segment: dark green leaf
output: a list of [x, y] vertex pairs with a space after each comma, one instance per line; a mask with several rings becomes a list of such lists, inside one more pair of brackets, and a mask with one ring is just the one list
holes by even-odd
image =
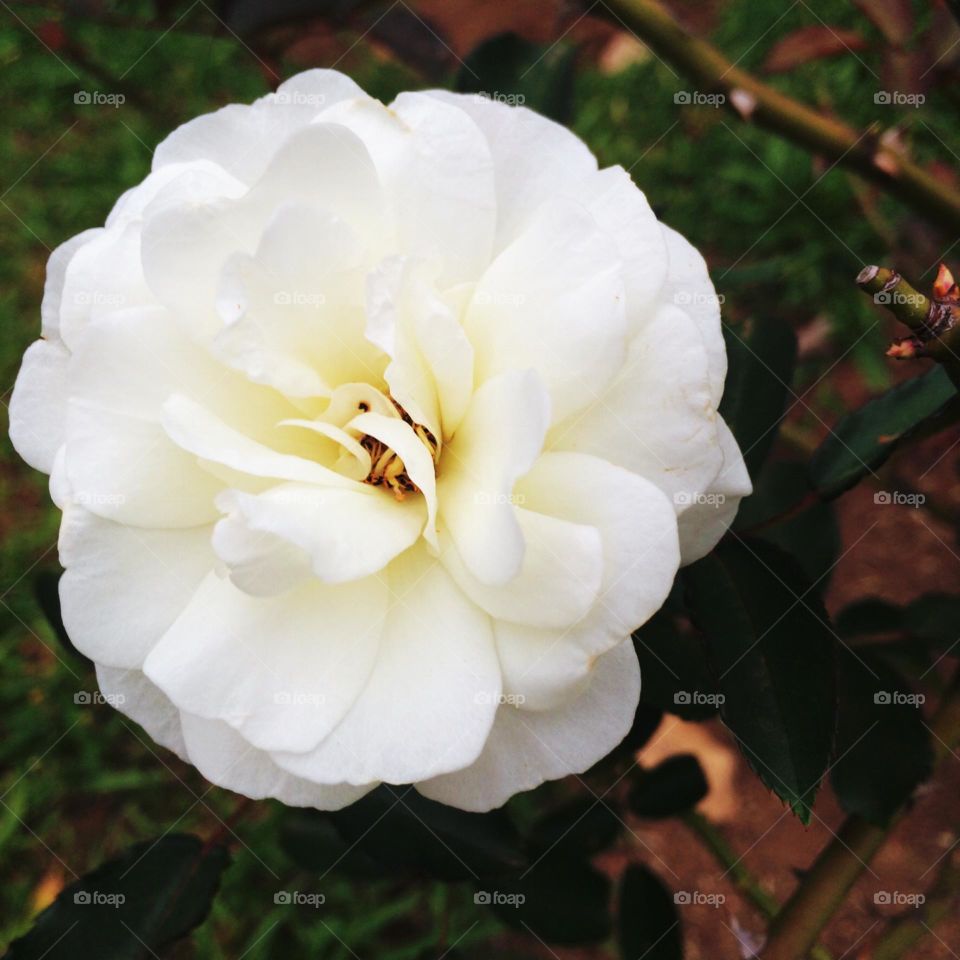
[[383, 876], [383, 866], [367, 854], [346, 842], [335, 826], [329, 814], [312, 809], [296, 808], [284, 810], [280, 826], [280, 844], [289, 857], [300, 867], [323, 874], [334, 869], [346, 875], [360, 877], [379, 878]]
[[867, 654], [842, 650], [839, 660], [839, 682], [840, 702], [836, 760], [831, 770], [831, 782], [843, 809], [878, 825], [885, 825], [897, 810], [908, 800], [917, 786], [929, 777], [932, 771], [932, 744], [919, 707], [906, 682], [887, 664]]
[[584, 862], [548, 858], [536, 865], [522, 878], [498, 884], [496, 890], [478, 891], [474, 898], [479, 902], [488, 902], [500, 919], [514, 928], [533, 933], [546, 942], [562, 944], [590, 943], [605, 939], [610, 931], [610, 882], [606, 876]]
[[563, 124], [571, 119], [577, 48], [567, 44], [540, 45], [531, 43], [512, 33], [504, 33], [487, 40], [469, 55], [456, 80], [456, 87], [459, 92], [473, 93], [528, 107]]
[[687, 568], [685, 576], [693, 619], [706, 635], [710, 657], [724, 698], [720, 716], [737, 737], [741, 750], [761, 779], [807, 823], [812, 803], [829, 758], [834, 735], [836, 698], [834, 638], [827, 614], [795, 560], [772, 545], [757, 541], [725, 541], [709, 556]]
[[58, 588], [60, 573], [52, 571], [41, 571], [34, 581], [34, 593], [39, 607], [52, 628], [60, 644], [67, 653], [88, 665], [92, 662], [75, 648], [67, 633], [62, 620]]
[[207, 848], [199, 838], [183, 834], [169, 834], [157, 840], [140, 843], [65, 888], [39, 916], [30, 932], [12, 944], [4, 960], [76, 960], [83, 957], [99, 960], [143, 960], [154, 957], [205, 919], [229, 858], [227, 851], [218, 844]]
[[718, 711], [717, 687], [709, 668], [705, 650], [701, 640], [690, 632], [678, 630], [676, 618], [662, 609], [632, 635], [641, 670], [641, 703], [646, 703], [689, 720], [702, 720], [712, 718]]
[[668, 758], [656, 766], [641, 773], [631, 789], [628, 799], [629, 808], [638, 816], [650, 818], [663, 818], [680, 814], [694, 807], [708, 793], [708, 785], [700, 763], [694, 755], [680, 754]]
[[582, 859], [591, 857], [612, 845], [623, 828], [623, 823], [617, 814], [605, 802], [588, 795], [565, 804], [556, 810], [549, 812], [534, 824], [530, 836], [530, 844], [536, 852], [536, 856], [555, 855]]
[[790, 394], [797, 352], [796, 337], [791, 327], [780, 318], [756, 318], [747, 332], [724, 325], [728, 359], [728, 371], [720, 412], [736, 437], [751, 476], [756, 477], [776, 437]]
[[672, 896], [657, 877], [644, 866], [631, 865], [626, 871], [621, 882], [619, 904], [618, 929], [621, 957], [625, 960], [683, 960], [682, 931]]
[[875, 634], [896, 632], [902, 630], [903, 616], [903, 609], [878, 597], [866, 597], [847, 606], [836, 615], [836, 628], [843, 637], [855, 637]]
[[798, 560], [808, 578], [821, 593], [826, 588], [840, 549], [840, 539], [832, 505], [819, 499], [811, 485], [805, 465], [798, 462], [776, 460], [764, 464], [752, 495], [743, 501], [734, 526], [740, 532], [748, 531], [753, 535], [779, 546]]
[[904, 612], [903, 629], [911, 636], [947, 649], [952, 649], [955, 654], [960, 652], [960, 596], [941, 594], [926, 594], [911, 603]]
[[825, 497], [834, 497], [850, 488], [885, 462], [900, 442], [928, 419], [941, 412], [946, 416], [945, 406], [956, 400], [957, 392], [943, 368], [938, 366], [926, 373], [905, 382], [875, 398], [857, 410], [841, 418], [813, 455], [810, 465], [811, 476], [815, 486]]
[[501, 810], [483, 814], [466, 812], [425, 798], [410, 787], [390, 787], [383, 785], [350, 806], [330, 815], [341, 836], [356, 850], [390, 867], [450, 880], [512, 873], [524, 865], [517, 835], [507, 816]]

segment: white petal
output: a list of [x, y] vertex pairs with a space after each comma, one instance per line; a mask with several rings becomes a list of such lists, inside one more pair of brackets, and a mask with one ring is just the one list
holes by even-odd
[[[383, 569], [393, 558], [416, 542], [423, 528], [426, 512], [421, 498], [412, 496], [399, 503], [386, 491], [367, 486], [357, 491], [289, 483], [278, 485], [258, 495], [228, 491], [218, 501], [223, 508], [237, 511], [247, 526], [251, 554], [255, 553], [261, 533], [274, 535], [309, 554], [315, 576], [328, 583], [342, 583], [370, 576]], [[273, 537], [267, 536], [263, 548], [273, 548]], [[229, 563], [229, 556], [220, 555]]]
[[232, 104], [183, 124], [158, 145], [153, 160], [154, 170], [171, 163], [187, 163], [206, 159], [216, 163], [247, 183], [251, 183], [260, 175], [279, 145], [292, 133], [310, 121], [317, 113], [342, 99], [367, 96], [348, 76], [331, 70], [311, 70], [291, 78], [279, 87], [276, 93], [265, 96], [250, 106]]
[[377, 662], [364, 691], [342, 722], [316, 750], [303, 755], [275, 754], [277, 763], [294, 773], [319, 782], [365, 783], [376, 779], [403, 784], [468, 765], [478, 756], [488, 735], [500, 693], [500, 678], [489, 619], [466, 599], [436, 560], [423, 548], [408, 552], [390, 566], [390, 587], [393, 597]]
[[584, 693], [571, 703], [555, 710], [538, 712], [520, 710], [508, 704], [500, 707], [495, 724], [483, 752], [475, 763], [466, 769], [415, 784], [426, 797], [467, 810], [483, 812], [500, 806], [516, 793], [534, 788], [545, 781], [584, 772], [610, 752], [626, 735], [632, 724], [640, 690], [639, 666], [631, 643], [627, 641], [599, 659]]
[[567, 194], [571, 187], [597, 170], [596, 160], [586, 145], [566, 128], [525, 107], [515, 107], [473, 94], [456, 94], [435, 89], [427, 94], [456, 106], [468, 114], [483, 132], [493, 158], [497, 211], [496, 251], [500, 251], [514, 239], [540, 205], [556, 196]]
[[448, 570], [467, 595], [493, 617], [539, 627], [567, 628], [586, 615], [597, 599], [603, 570], [603, 550], [599, 531], [594, 527], [569, 522], [518, 508], [516, 517], [524, 542], [523, 561], [518, 574], [506, 584], [488, 586], [472, 576], [465, 567], [452, 544], [442, 543], [442, 559]]
[[723, 465], [717, 477], [695, 501], [680, 514], [678, 521], [683, 565], [692, 563], [710, 552], [735, 519], [741, 499], [753, 492], [747, 469], [736, 441], [724, 421], [718, 417], [718, 435], [723, 456]]
[[438, 481], [439, 517], [448, 531], [464, 564], [477, 579], [486, 584], [503, 584], [517, 575], [523, 560], [524, 542], [511, 497], [515, 481], [530, 469], [540, 451], [549, 421], [549, 401], [539, 377], [531, 371], [512, 371], [491, 379], [477, 390], [454, 438], [444, 449], [442, 468]]
[[659, 224], [645, 197], [622, 167], [616, 166], [602, 170], [586, 178], [580, 188], [570, 195], [584, 204], [602, 229], [613, 239], [623, 263], [628, 328], [631, 335], [636, 333], [645, 319], [652, 315], [658, 303], [661, 289], [667, 277], [668, 261], [667, 247]]
[[270, 384], [290, 397], [328, 396], [334, 383], [359, 380], [380, 381], [383, 362], [364, 337], [362, 252], [355, 234], [344, 222], [305, 204], [282, 206], [267, 225], [255, 255], [235, 254], [227, 261], [220, 282], [216, 305], [224, 325], [211, 347], [217, 356], [256, 382]]
[[311, 807], [323, 810], [337, 810], [354, 802], [374, 788], [376, 784], [353, 786], [346, 784], [319, 785], [291, 775], [278, 767], [268, 753], [254, 747], [226, 723], [185, 714], [181, 720], [188, 758], [209, 782], [257, 800], [274, 798], [290, 806]]
[[586, 681], [597, 656], [620, 643], [659, 609], [671, 588], [680, 559], [674, 506], [654, 484], [597, 458], [571, 453], [545, 453], [516, 489], [530, 507], [573, 522], [593, 525], [602, 536], [603, 574], [596, 603], [580, 621], [565, 630], [542, 630], [500, 621], [496, 627], [498, 652], [503, 669], [505, 694], [518, 698], [523, 710], [551, 709], [572, 698]]
[[59, 306], [61, 337], [69, 347], [75, 346], [89, 321], [123, 308], [152, 304], [153, 297], [144, 277], [141, 255], [141, 224], [134, 222], [121, 227], [100, 231], [76, 250], [66, 266]]
[[66, 406], [67, 372], [70, 356], [63, 344], [56, 340], [37, 340], [25, 352], [9, 403], [9, 431], [12, 444], [21, 457], [33, 468], [49, 474], [52, 470], [54, 458], [64, 440], [66, 423]]
[[[359, 433], [371, 436], [379, 440], [399, 456], [410, 479], [417, 487], [426, 505], [427, 517], [422, 534], [434, 551], [438, 550], [436, 527], [437, 507], [436, 477], [434, 460], [426, 446], [416, 434], [411, 426], [401, 419], [388, 417], [369, 411], [354, 418], [348, 426]], [[407, 499], [413, 499], [419, 495], [410, 494]]]
[[706, 349], [712, 401], [714, 408], [720, 404], [727, 367], [727, 360], [721, 325], [720, 299], [715, 290], [703, 257], [682, 235], [668, 226], [660, 225], [669, 253], [669, 268], [668, 277], [660, 296], [662, 302], [680, 306], [696, 324]]
[[554, 423], [594, 401], [624, 362], [626, 351], [625, 296], [621, 262], [616, 248], [583, 207], [571, 201], [558, 200], [545, 204], [514, 243], [501, 253], [478, 282], [463, 325], [475, 351], [475, 374], [478, 384], [506, 370], [532, 368], [540, 374], [550, 394]]
[[372, 156], [397, 230], [396, 249], [411, 256], [441, 259], [440, 284], [445, 286], [476, 277], [491, 257], [496, 213], [492, 159], [481, 131], [463, 111], [420, 93], [403, 93], [388, 108], [373, 100], [344, 102], [323, 114], [322, 120], [341, 123], [361, 136]]
[[143, 671], [180, 709], [198, 716], [225, 721], [251, 743], [265, 750], [309, 750], [333, 728], [358, 696], [375, 661], [387, 605], [387, 586], [375, 578], [332, 587], [313, 581], [279, 597], [251, 597], [213, 573], [207, 577], [187, 607], [146, 658]]
[[183, 760], [187, 760], [187, 754], [182, 732], [180, 712], [158, 688], [146, 678], [139, 669], [120, 669], [97, 663], [96, 674], [100, 690], [104, 697], [121, 712], [140, 725], [156, 743], [172, 751]]
[[626, 364], [600, 400], [586, 412], [554, 428], [548, 441], [549, 450], [571, 450], [593, 454], [651, 481], [679, 504], [694, 491], [703, 490], [716, 475], [723, 459], [717, 438], [716, 414], [711, 395], [706, 353], [694, 322], [679, 308], [664, 305], [631, 344]]
[[210, 522], [218, 516], [213, 500], [223, 483], [201, 467], [193, 455], [173, 443], [158, 423], [72, 399], [67, 405], [66, 471], [75, 501], [103, 518], [145, 527], [190, 527]]
[[76, 648], [96, 662], [110, 667], [140, 669], [144, 658], [185, 607], [207, 573], [211, 571], [216, 560], [210, 542], [212, 527], [204, 526], [181, 530], [155, 530], [122, 525], [102, 519], [79, 506], [66, 506], [60, 530], [59, 545], [60, 563], [66, 568], [59, 585], [62, 617], [68, 634]]
[[299, 456], [279, 452], [253, 440], [228, 425], [201, 405], [183, 396], [175, 395], [165, 402], [161, 420], [168, 435], [177, 446], [206, 461], [223, 465], [239, 474], [363, 490], [362, 485], [320, 464]]
[[66, 272], [70, 262], [78, 250], [89, 242], [104, 233], [103, 228], [95, 228], [83, 232], [67, 240], [54, 249], [47, 263], [43, 297], [41, 305], [42, 329], [43, 336], [48, 339], [59, 338], [60, 324], [61, 300], [66, 277]]

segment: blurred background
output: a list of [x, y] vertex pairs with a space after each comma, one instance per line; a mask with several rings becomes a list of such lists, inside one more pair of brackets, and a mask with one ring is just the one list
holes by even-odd
[[[0, 382], [7, 402], [23, 350], [37, 335], [46, 258], [56, 244], [103, 220], [119, 193], [145, 177], [154, 147], [175, 125], [229, 102], [250, 101], [305, 67], [336, 67], [385, 102], [401, 91], [439, 85], [522, 102], [572, 127], [606, 165], [623, 164], [659, 214], [704, 252], [732, 330], [770, 319], [797, 332], [797, 361], [781, 432], [767, 470], [784, 490], [839, 416], [921, 369], [883, 356], [897, 325], [852, 283], [864, 263], [893, 265], [926, 290], [941, 261], [960, 267], [960, 238], [948, 236], [864, 181], [703, 98], [602, 3], [523, 0], [501, 5], [475, 0], [273, 0], [29, 3], [0, 0]], [[44, 481], [12, 452], [4, 429], [0, 453], [0, 705], [5, 719], [0, 746], [0, 852], [7, 882], [0, 886], [0, 945], [22, 933], [64, 885], [134, 841], [174, 829], [212, 835], [236, 812], [237, 797], [211, 786], [105, 704], [93, 703], [94, 671], [52, 629], [43, 613], [55, 590], [57, 514]], [[960, 189], [960, 31], [948, 3], [913, 0], [677, 0], [668, 7], [687, 30], [714, 43], [738, 66], [920, 163], [943, 182]], [[610, 957], [608, 945], [563, 948], [475, 901], [475, 887], [374, 869], [312, 870], [297, 861], [298, 827], [269, 804], [258, 804], [233, 825], [235, 861], [208, 921], [170, 954], [179, 957], [360, 957]], [[864, 484], [830, 507], [819, 504], [771, 536], [790, 539], [832, 615], [875, 597], [897, 604], [956, 587], [960, 566], [956, 538], [960, 483], [956, 430], [920, 440], [883, 467], [878, 485]], [[698, 808], [769, 892], [784, 898], [843, 816], [827, 785], [806, 828], [750, 774], [716, 718], [692, 723], [667, 713], [642, 754], [650, 765], [679, 752], [698, 756], [711, 786]], [[594, 864], [607, 877], [617, 876], [628, 862], [643, 861], [672, 891], [707, 891], [713, 902], [677, 902], [689, 958], [744, 957], [763, 924], [757, 907], [684, 819], [636, 818], [619, 826], [616, 838], [596, 848]], [[950, 761], [923, 792], [824, 940], [835, 957], [858, 957], [888, 907], [874, 902], [876, 890], [923, 890], [929, 867], [954, 853], [960, 765]], [[563, 782], [511, 802], [515, 817], [530, 823], [553, 805], [591, 796], [584, 784]], [[947, 921], [910, 956], [942, 959], [960, 953], [956, 902]], [[937, 692], [936, 657], [903, 655], [920, 688]], [[322, 889], [323, 907], [274, 903], [277, 890]], [[919, 493], [912, 505], [877, 502], [877, 489]], [[945, 641], [960, 639], [960, 623], [937, 621]]]

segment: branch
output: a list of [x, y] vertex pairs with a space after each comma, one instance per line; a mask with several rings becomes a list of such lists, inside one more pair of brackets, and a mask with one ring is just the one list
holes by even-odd
[[[846, 897], [903, 814], [903, 809], [884, 827], [875, 826], [855, 815], [848, 817], [831, 843], [824, 850], [807, 873], [795, 892], [772, 923], [766, 948], [761, 955], [762, 960], [795, 960], [807, 956], [822, 931]], [[931, 727], [936, 763], [951, 754], [960, 740], [960, 669], [945, 693]]]
[[919, 940], [932, 931], [933, 927], [950, 914], [960, 895], [960, 863], [955, 863], [948, 854], [927, 894], [927, 898], [922, 908], [893, 919], [886, 931], [868, 955], [873, 960], [901, 960]]
[[960, 232], [960, 195], [935, 178], [914, 162], [883, 145], [872, 131], [860, 132], [778, 91], [732, 63], [712, 45], [685, 32], [656, 0], [607, 0], [608, 7], [659, 56], [685, 74], [705, 91], [725, 93], [727, 105], [742, 119], [753, 121], [881, 186], [931, 220], [952, 233]]

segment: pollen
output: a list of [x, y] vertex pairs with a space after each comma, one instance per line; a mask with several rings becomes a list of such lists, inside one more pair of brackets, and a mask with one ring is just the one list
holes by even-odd
[[[402, 459], [395, 451], [373, 436], [365, 435], [358, 441], [371, 456], [371, 469], [364, 482], [374, 486], [384, 486], [390, 490], [398, 501], [403, 501], [408, 494], [421, 492], [409, 477]], [[433, 433], [423, 425], [415, 423], [406, 411], [391, 398], [401, 418], [411, 426], [417, 436], [428, 450], [435, 464], [439, 461], [439, 445]]]

